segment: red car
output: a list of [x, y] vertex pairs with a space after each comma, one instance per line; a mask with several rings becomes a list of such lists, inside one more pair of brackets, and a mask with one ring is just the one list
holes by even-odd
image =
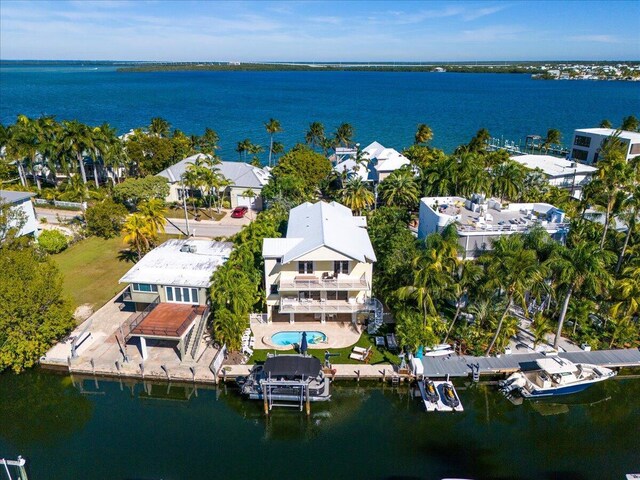
[[233, 218], [242, 218], [246, 215], [248, 211], [248, 207], [244, 206], [241, 206], [237, 207], [232, 211], [231, 216]]

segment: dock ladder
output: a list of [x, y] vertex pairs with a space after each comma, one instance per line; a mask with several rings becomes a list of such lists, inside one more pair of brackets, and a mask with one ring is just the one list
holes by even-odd
[[[4, 458], [0, 458], [0, 465], [4, 467], [4, 472], [8, 480], [14, 480], [14, 478], [17, 480], [28, 480], [28, 478], [25, 467], [26, 463], [25, 459], [20, 456], [18, 456], [17, 460], [9, 460]], [[17, 476], [13, 477], [9, 468], [10, 467], [14, 468], [14, 473], [17, 473]]]

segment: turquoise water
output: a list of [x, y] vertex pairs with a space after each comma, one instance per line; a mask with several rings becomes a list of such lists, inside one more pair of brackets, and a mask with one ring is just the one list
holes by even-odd
[[23, 455], [29, 460], [31, 480], [146, 480], [273, 479], [300, 478], [313, 480], [342, 479], [439, 479], [445, 477], [480, 479], [516, 479], [623, 480], [626, 473], [640, 472], [640, 382], [636, 380], [613, 380], [597, 384], [587, 391], [556, 401], [527, 402], [520, 406], [512, 405], [491, 386], [482, 385], [469, 388], [461, 382], [456, 385], [465, 411], [458, 414], [426, 413], [404, 384], [397, 390], [379, 383], [359, 385], [354, 381], [333, 384], [331, 402], [313, 404], [310, 418], [293, 409], [276, 409], [268, 420], [262, 415], [262, 403], [243, 400], [235, 388], [196, 388], [192, 386], [110, 381], [54, 375], [33, 371], [21, 376], [0, 375], [0, 457]]
[[550, 128], [559, 128], [568, 143], [575, 128], [596, 126], [605, 117], [616, 123], [629, 114], [640, 116], [640, 84], [631, 82], [557, 81], [532, 80], [529, 75], [507, 74], [406, 73], [374, 72], [178, 72], [118, 73], [111, 66], [19, 66], [3, 63], [0, 67], [0, 122], [12, 123], [18, 113], [30, 115], [53, 114], [59, 119], [77, 119], [91, 124], [110, 123], [121, 132], [148, 124], [152, 117], [161, 116], [185, 132], [199, 134], [208, 126], [219, 132], [221, 139], [221, 155], [226, 159], [237, 159], [234, 149], [237, 142], [247, 137], [264, 146], [269, 142], [263, 123], [272, 117], [279, 119], [284, 130], [278, 139], [288, 146], [303, 140], [309, 122], [321, 121], [330, 132], [343, 121], [355, 126], [356, 140], [365, 145], [376, 139], [388, 146], [399, 148], [411, 144], [417, 123], [428, 123], [435, 132], [434, 145], [449, 151], [459, 144], [467, 142], [479, 128], [486, 127], [496, 136], [516, 141], [532, 133], [544, 134]]
[[[288, 346], [301, 343], [303, 331], [287, 331], [285, 332], [278, 332], [271, 336], [271, 341], [274, 345], [283, 346]], [[326, 341], [326, 335], [319, 331], [306, 331], [308, 344], [313, 344]]]

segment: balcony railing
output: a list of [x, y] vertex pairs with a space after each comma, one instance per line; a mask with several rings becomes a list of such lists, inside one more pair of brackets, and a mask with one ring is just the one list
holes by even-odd
[[538, 225], [543, 227], [546, 230], [559, 230], [564, 228], [568, 228], [570, 224], [566, 222], [561, 223], [555, 222], [550, 222], [546, 223], [542, 222], [535, 222], [529, 221], [525, 224], [505, 224], [503, 225], [486, 223], [470, 225], [458, 224], [456, 229], [460, 232], [485, 232], [489, 233], [496, 232], [525, 232]]
[[375, 303], [371, 300], [367, 300], [363, 302], [336, 300], [317, 300], [289, 298], [281, 298], [279, 313], [351, 313], [371, 310], [375, 308]]
[[327, 276], [321, 277], [313, 275], [298, 275], [292, 278], [280, 278], [279, 287], [280, 290], [358, 290], [369, 289], [369, 284], [366, 278], [365, 273], [358, 278], [340, 275], [334, 276]]

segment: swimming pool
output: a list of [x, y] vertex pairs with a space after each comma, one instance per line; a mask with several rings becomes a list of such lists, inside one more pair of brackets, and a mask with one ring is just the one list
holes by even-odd
[[[272, 343], [277, 346], [291, 346], [294, 344], [300, 344], [302, 337], [302, 331], [282, 331], [274, 334], [271, 338]], [[325, 334], [319, 331], [306, 331], [308, 344], [311, 345], [318, 343], [325, 342], [327, 338]]]

